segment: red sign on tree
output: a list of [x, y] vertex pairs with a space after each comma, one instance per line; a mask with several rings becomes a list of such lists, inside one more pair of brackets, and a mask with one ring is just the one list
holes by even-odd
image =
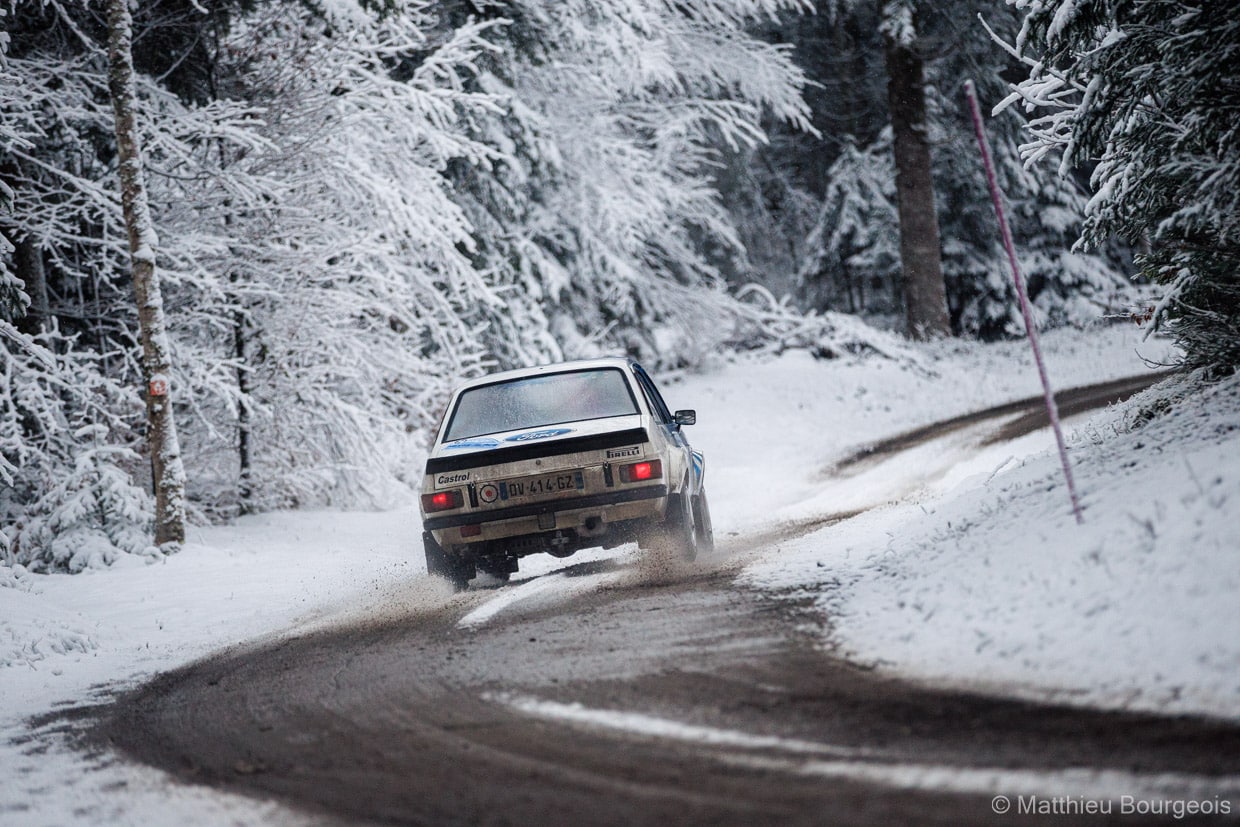
[[152, 397], [165, 397], [168, 393], [168, 378], [162, 374], [154, 374], [149, 381], [149, 395]]

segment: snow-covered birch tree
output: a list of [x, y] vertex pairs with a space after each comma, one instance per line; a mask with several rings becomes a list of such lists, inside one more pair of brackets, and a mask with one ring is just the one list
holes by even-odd
[[135, 479], [145, 477], [138, 453], [141, 403], [136, 390], [140, 381], [128, 324], [135, 311], [129, 283], [118, 187], [107, 185], [108, 167], [96, 150], [111, 146], [113, 121], [106, 88], [106, 60], [88, 40], [60, 3], [20, 3], [9, 7], [0, 41], [0, 176], [6, 203], [0, 211], [0, 376], [0, 534], [6, 562], [21, 564], [37, 571], [74, 571], [111, 562], [122, 553], [151, 553], [152, 503]]
[[156, 266], [157, 239], [148, 204], [140, 138], [135, 117], [136, 98], [132, 46], [132, 21], [127, 0], [109, 0], [107, 7], [108, 43], [108, 85], [113, 107], [122, 205], [129, 246], [146, 385], [147, 435], [155, 493], [155, 545], [162, 547], [185, 542], [185, 474], [173, 411], [171, 387], [172, 363], [159, 276]]

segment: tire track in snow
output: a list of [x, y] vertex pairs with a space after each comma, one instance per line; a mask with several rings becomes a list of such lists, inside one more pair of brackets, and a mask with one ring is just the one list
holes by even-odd
[[622, 736], [651, 738], [685, 742], [717, 751], [716, 759], [734, 766], [853, 781], [918, 791], [944, 791], [972, 795], [993, 794], [1119, 800], [1123, 795], [1143, 799], [1201, 800], [1211, 798], [1240, 799], [1240, 775], [1210, 776], [1170, 772], [1148, 773], [1078, 767], [1054, 770], [975, 766], [951, 766], [903, 761], [898, 754], [861, 747], [853, 747], [704, 726], [637, 712], [592, 708], [576, 703], [566, 703], [519, 695], [487, 694], [483, 699], [504, 705], [526, 715], [572, 726], [612, 732]]

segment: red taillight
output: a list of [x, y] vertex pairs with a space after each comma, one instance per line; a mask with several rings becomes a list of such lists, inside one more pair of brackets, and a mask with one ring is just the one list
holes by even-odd
[[619, 470], [620, 478], [623, 483], [638, 482], [662, 478], [662, 467], [661, 460], [655, 459], [621, 466]]
[[460, 507], [463, 503], [463, 499], [459, 490], [450, 490], [421, 495], [423, 510], [427, 513], [447, 510]]

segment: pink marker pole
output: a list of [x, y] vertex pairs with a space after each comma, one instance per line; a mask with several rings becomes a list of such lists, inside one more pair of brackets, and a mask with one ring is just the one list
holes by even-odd
[[1042, 355], [1032, 312], [1016, 255], [989, 146], [985, 135], [982, 118], [973, 81], [965, 81], [965, 89], [994, 207], [1015, 285], [1027, 333], [1042, 384], [1049, 420], [1053, 428], [1074, 514], [1078, 524], [1083, 523], [1083, 516], [1073, 477], [1055, 401]]

